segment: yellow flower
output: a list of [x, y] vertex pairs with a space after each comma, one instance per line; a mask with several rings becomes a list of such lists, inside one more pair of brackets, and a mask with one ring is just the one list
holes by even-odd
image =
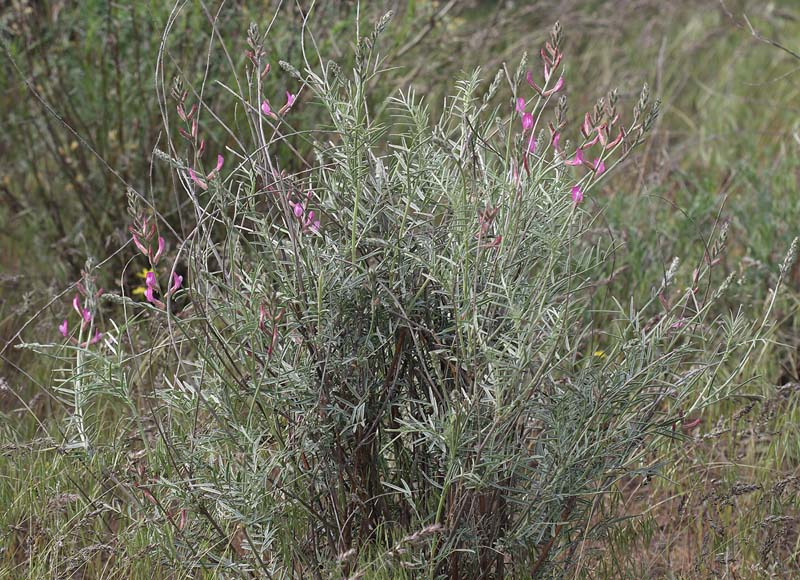
[[[132, 289], [132, 294], [135, 295], [144, 296], [146, 291], [145, 286], [137, 286]], [[144, 280], [151, 271], [151, 270], [147, 268], [143, 268], [141, 271], [136, 273], [136, 276]]]
[[593, 356], [603, 359], [604, 358], [606, 358], [606, 354], [604, 350], [598, 350], [593, 353]]

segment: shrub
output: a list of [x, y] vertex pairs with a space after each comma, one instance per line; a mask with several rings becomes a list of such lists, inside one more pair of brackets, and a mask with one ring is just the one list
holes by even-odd
[[[212, 567], [230, 575], [252, 571], [269, 577], [462, 578], [524, 578], [564, 573], [618, 520], [606, 501], [621, 478], [654, 476], [653, 452], [658, 438], [677, 437], [703, 407], [729, 395], [746, 377], [745, 366], [769, 328], [769, 309], [756, 320], [718, 311], [719, 299], [733, 279], [710, 283], [724, 245], [724, 230], [703, 265], [684, 277], [677, 258], [654, 284], [650, 301], [634, 305], [622, 297], [602, 313], [594, 306], [607, 246], [588, 235], [594, 216], [585, 209], [610, 171], [640, 143], [658, 111], [645, 88], [629, 113], [618, 109], [617, 93], [607, 94], [576, 126], [568, 124], [558, 24], [530, 73], [524, 56], [514, 75], [503, 67], [486, 87], [478, 71], [458, 82], [439, 119], [432, 120], [423, 98], [408, 90], [373, 108], [366, 97], [382, 75], [376, 44], [389, 16], [356, 43], [355, 66], [349, 74], [332, 62], [301, 70], [283, 61], [269, 73], [263, 34], [251, 26], [244, 92], [230, 95], [236, 118], [227, 152], [207, 151], [197, 121], [205, 104], [178, 82], [172, 90], [182, 139], [158, 154], [185, 190], [192, 232], [180, 241], [132, 189], [129, 194], [133, 246], [147, 264], [140, 296], [97, 293], [89, 266], [74, 304], [79, 322], [61, 325], [68, 342], [56, 352], [69, 366], [61, 387], [75, 409], [67, 434], [76, 450], [92, 453], [98, 401], [112, 397], [125, 403], [124, 421], [142, 434], [128, 486], [164, 540], [163, 557], [186, 566]], [[312, 143], [315, 157], [302, 172], [285, 173], [277, 155], [291, 135]], [[293, 110], [321, 106], [329, 122], [302, 129], [292, 127]], [[117, 304], [124, 323], [99, 325], [98, 304], [103, 298]], [[263, 91], [266, 75], [285, 75], [286, 101]]]

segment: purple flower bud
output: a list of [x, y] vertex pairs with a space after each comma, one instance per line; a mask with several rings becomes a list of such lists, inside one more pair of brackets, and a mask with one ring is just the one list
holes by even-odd
[[165, 246], [165, 242], [164, 238], [159, 236], [158, 241], [158, 248], [156, 254], [152, 258], [153, 266], [158, 262], [160, 258], [163, 253]]
[[207, 184], [206, 184], [198, 178], [196, 174], [193, 169], [189, 168], [188, 172], [190, 178], [193, 182], [197, 184], [197, 186], [204, 190], [207, 190], [208, 188]]
[[271, 108], [268, 100], [265, 99], [262, 103], [261, 105], [261, 109], [264, 115], [270, 116], [271, 112]]
[[154, 294], [154, 288], [148, 286], [145, 291], [145, 296], [147, 300], [147, 301], [152, 303], [155, 301]]
[[170, 290], [170, 293], [173, 293], [180, 289], [182, 285], [183, 277], [173, 272], [173, 284]]
[[542, 93], [542, 89], [534, 82], [531, 71], [527, 71], [526, 78], [526, 79], [528, 83], [537, 93], [541, 95]]
[[582, 202], [584, 195], [579, 185], [575, 185], [571, 191], [572, 200], [576, 205]]
[[68, 333], [68, 323], [67, 319], [64, 319], [62, 323], [57, 327], [59, 331], [63, 337], [67, 337]]
[[156, 287], [156, 283], [157, 283], [155, 274], [153, 271], [149, 271], [146, 275], [145, 280], [146, 287], [151, 289]]
[[78, 314], [82, 319], [83, 317], [83, 308], [81, 307], [79, 294], [76, 293], [73, 299], [72, 304], [73, 308]]
[[147, 256], [149, 253], [148, 249], [146, 248], [142, 242], [141, 242], [136, 234], [132, 234], [132, 238], [134, 242], [134, 243], [141, 253]]
[[526, 101], [523, 97], [519, 97], [516, 101], [516, 111], [521, 114], [524, 113], [526, 102]]

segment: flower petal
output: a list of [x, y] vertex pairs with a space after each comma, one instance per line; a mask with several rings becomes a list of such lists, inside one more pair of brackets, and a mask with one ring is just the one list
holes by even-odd
[[571, 191], [572, 200], [576, 205], [582, 202], [584, 195], [579, 185], [575, 185]]
[[534, 119], [532, 113], [524, 113], [522, 117], [522, 126], [525, 131], [532, 129], [534, 123]]
[[584, 161], [584, 157], [583, 150], [579, 148], [576, 150], [575, 157], [571, 160], [565, 161], [565, 164], [572, 166], [582, 165]]

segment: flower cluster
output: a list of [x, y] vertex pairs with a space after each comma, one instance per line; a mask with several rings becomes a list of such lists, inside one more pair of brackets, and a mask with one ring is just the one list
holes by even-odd
[[[613, 91], [599, 100], [592, 111], [585, 114], [580, 129], [582, 137], [580, 144], [571, 155], [561, 150], [561, 130], [565, 125], [566, 97], [562, 94], [556, 107], [556, 124], [547, 123], [556, 161], [572, 167], [583, 167], [589, 170], [590, 181], [605, 173], [607, 160], [617, 146], [626, 141], [627, 131], [619, 122], [619, 116], [616, 111], [617, 91]], [[561, 39], [561, 26], [557, 23], [551, 32], [550, 37], [540, 52], [543, 68], [543, 85], [537, 84], [532, 71], [527, 71], [526, 80], [540, 98], [535, 103], [533, 112], [527, 110], [528, 101], [523, 97], [517, 97], [514, 110], [521, 116], [522, 133], [527, 142], [521, 164], [529, 174], [528, 156], [536, 152], [537, 144], [535, 138], [537, 121], [541, 116], [541, 107], [545, 106], [549, 98], [564, 88], [563, 76], [559, 75], [554, 83], [556, 72], [564, 57], [559, 47]], [[581, 179], [569, 190], [574, 204], [582, 203], [584, 196]], [[634, 111], [634, 122], [638, 120], [644, 109], [646, 98], [646, 87], [639, 104]], [[518, 181], [520, 176], [515, 166], [513, 172], [514, 178]], [[640, 132], [647, 128], [646, 122], [641, 124]], [[626, 143], [623, 147], [623, 156], [629, 147]], [[648, 119], [654, 116], [657, 110], [656, 106]]]
[[310, 231], [314, 233], [318, 232], [320, 227], [320, 220], [313, 210], [308, 210], [307, 208], [311, 200], [313, 193], [311, 189], [309, 189], [304, 200], [301, 202], [288, 201], [294, 217], [299, 221], [301, 232]]
[[[187, 113], [186, 106], [186, 101], [188, 97], [188, 91], [183, 89], [179, 80], [176, 80], [176, 84], [173, 88], [172, 93], [173, 98], [177, 101], [176, 107], [178, 116], [185, 125], [185, 127], [179, 127], [179, 132], [195, 151], [197, 158], [201, 157], [205, 151], [205, 140], [201, 138], [198, 146], [199, 130], [198, 123], [199, 109], [196, 103], [191, 106]], [[193, 168], [189, 168], [187, 172], [190, 180], [203, 190], [208, 190], [208, 181], [217, 176], [223, 165], [224, 159], [222, 155], [218, 154], [215, 168], [203, 178], [199, 177], [197, 173]]]
[[[144, 295], [147, 301], [161, 309], [165, 309], [165, 305], [162, 301], [155, 297], [155, 293], [160, 292], [155, 271], [150, 270], [145, 274], [145, 286]], [[172, 284], [165, 296], [172, 296], [182, 287], [183, 277], [174, 272], [172, 273]]]
[[[156, 236], [156, 228], [152, 220], [140, 212], [134, 211], [135, 216], [134, 223], [130, 228], [133, 242], [142, 254], [148, 258], [150, 265], [149, 269], [145, 268], [138, 276], [146, 281], [144, 288], [137, 288], [132, 291], [136, 294], [143, 294], [147, 301], [164, 310], [166, 305], [156, 297], [156, 293], [160, 293], [155, 270], [165, 250], [165, 242], [163, 237], [157, 236], [157, 249], [153, 251], [153, 241]], [[164, 296], [171, 296], [182, 287], [183, 277], [173, 272], [172, 285]]]
[[[251, 47], [244, 52], [253, 67], [252, 72], [253, 78], [257, 77], [260, 81], [264, 79], [270, 71], [271, 67], [269, 63], [263, 63], [266, 59], [266, 52], [260, 39], [256, 25], [252, 24], [248, 32], [247, 44]], [[269, 100], [264, 98], [260, 105], [260, 109], [264, 116], [277, 120], [279, 116], [285, 115], [293, 106], [296, 100], [296, 95], [287, 90], [286, 93], [286, 104], [281, 107], [276, 114], [273, 110]]]
[[156, 224], [146, 216], [142, 216], [135, 220], [133, 225], [129, 229], [132, 235], [132, 240], [141, 253], [148, 258], [151, 265], [155, 266], [163, 254], [165, 247], [165, 241], [163, 237], [157, 236], [157, 248], [153, 252], [153, 242], [156, 237]]
[[[91, 304], [99, 298], [103, 293], [103, 289], [101, 288], [93, 292], [87, 289], [90, 284], [78, 282], [77, 285], [78, 293], [75, 294], [72, 301], [73, 310], [78, 314], [79, 322], [80, 336], [86, 331], [91, 329], [94, 317], [91, 310]], [[71, 343], [84, 347], [95, 344], [101, 340], [102, 334], [95, 328], [94, 336], [83, 342], [78, 338], [69, 336], [69, 323], [67, 318], [64, 318], [62, 322], [58, 327], [59, 333], [65, 338], [69, 338]], [[89, 281], [86, 273], [84, 273], [84, 282]]]
[[286, 90], [286, 104], [279, 109], [277, 114], [273, 112], [270, 103], [268, 99], [264, 99], [261, 104], [261, 110], [264, 115], [274, 119], [284, 115], [289, 111], [296, 101], [296, 95]]
[[[557, 81], [551, 85], [553, 74], [562, 61], [563, 55], [558, 46], [561, 40], [561, 29], [558, 22], [551, 31], [550, 38], [546, 43], [545, 47], [541, 49], [541, 55], [543, 66], [543, 75], [544, 83], [541, 87], [535, 82], [533, 72], [529, 70], [526, 74], [527, 83], [534, 89], [540, 98], [548, 99], [564, 88], [564, 81], [563, 76], [559, 76]], [[528, 169], [527, 155], [535, 154], [537, 148], [536, 135], [536, 124], [537, 120], [533, 113], [541, 101], [534, 104], [534, 111], [527, 111], [528, 101], [523, 97], [517, 97], [515, 104], [515, 110], [520, 115], [523, 135], [527, 135], [527, 141], [523, 161], [524, 167]], [[558, 147], [559, 135], [556, 128], [551, 126], [551, 130], [554, 146]]]

